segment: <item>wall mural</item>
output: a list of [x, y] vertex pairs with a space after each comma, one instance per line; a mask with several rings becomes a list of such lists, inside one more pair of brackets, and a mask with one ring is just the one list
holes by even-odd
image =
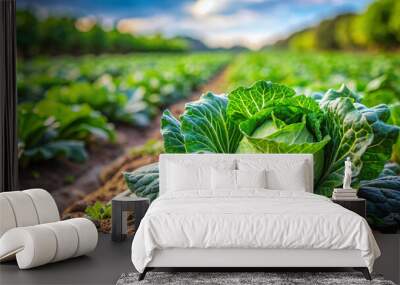
[[[398, 2], [377, 0], [356, 9], [359, 13], [348, 13], [324, 20], [314, 26], [282, 35], [281, 41], [263, 42], [258, 46], [240, 37], [230, 46], [212, 41], [224, 37], [209, 37], [204, 31], [202, 41], [196, 38], [203, 24], [212, 25], [207, 13], [182, 15], [193, 31], [169, 31], [178, 21], [156, 26], [158, 19], [149, 19], [155, 29], [140, 31], [147, 22], [143, 15], [129, 17], [111, 9], [110, 13], [115, 13], [112, 25], [101, 12], [97, 16], [82, 12], [62, 14], [56, 6], [25, 5], [21, 0], [17, 14], [18, 79], [18, 124], [20, 188], [41, 187], [51, 192], [65, 217], [87, 215], [102, 222], [103, 231], [109, 231], [111, 210], [107, 203], [116, 195], [125, 191], [154, 200], [158, 195], [158, 154], [163, 153], [309, 153], [314, 155], [314, 192], [331, 198], [333, 189], [342, 186], [346, 158], [352, 161], [352, 187], [358, 190], [358, 196], [366, 199], [368, 221], [373, 228], [385, 232], [400, 231], [400, 56], [397, 52], [400, 46]], [[137, 11], [127, 3], [124, 10]], [[390, 13], [389, 19], [378, 16]], [[241, 25], [239, 20], [230, 25]]]
[[[226, 95], [204, 94], [199, 101], [188, 103], [178, 121], [167, 109], [161, 117], [161, 132], [163, 136], [165, 152], [170, 153], [312, 153], [314, 157], [314, 192], [331, 198], [334, 187], [340, 187], [343, 183], [345, 160], [349, 157], [353, 163], [353, 187], [359, 189], [358, 196], [367, 199], [367, 209], [370, 223], [377, 228], [397, 228], [399, 224], [400, 180], [398, 164], [388, 161], [400, 151], [395, 144], [398, 140], [400, 127], [390, 124], [390, 109], [386, 104], [382, 104], [369, 108], [362, 104], [359, 96], [344, 85], [337, 91], [330, 89], [324, 94], [302, 95], [287, 86], [266, 81], [258, 81], [250, 87], [239, 87]], [[137, 170], [132, 173], [125, 173], [125, 177], [131, 190], [140, 196], [157, 198], [158, 188], [157, 178], [158, 166], [156, 163]], [[377, 179], [370, 180], [371, 176]]]

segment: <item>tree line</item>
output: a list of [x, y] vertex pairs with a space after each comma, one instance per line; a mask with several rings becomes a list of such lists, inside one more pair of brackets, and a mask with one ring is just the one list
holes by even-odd
[[376, 0], [370, 4], [364, 12], [360, 14], [349, 13], [337, 16], [334, 18], [324, 20], [315, 26], [304, 29], [293, 34], [283, 40], [278, 41], [275, 45], [279, 47], [286, 47], [303, 50], [334, 50], [345, 49], [349, 50], [356, 49], [379, 49], [392, 50], [400, 48], [400, 1], [396, 0]]
[[31, 57], [37, 55], [77, 54], [76, 55], [92, 53], [94, 54], [107, 53], [123, 53], [139, 51], [186, 51], [189, 47], [185, 40], [177, 38], [170, 39], [164, 37], [160, 34], [150, 35], [134, 35], [130, 33], [124, 33], [113, 27], [109, 30], [104, 30], [102, 26], [94, 21], [85, 31], [77, 29], [77, 23], [78, 19], [70, 16], [57, 16], [51, 15], [45, 18], [38, 17], [33, 10], [26, 9], [17, 11], [16, 16], [17, 42], [18, 56], [23, 57]]

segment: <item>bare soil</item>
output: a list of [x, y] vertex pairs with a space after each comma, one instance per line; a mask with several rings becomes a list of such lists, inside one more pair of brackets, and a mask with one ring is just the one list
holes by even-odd
[[[32, 164], [29, 168], [20, 169], [19, 175], [20, 189], [35, 188], [43, 188], [51, 192], [61, 212], [65, 211], [67, 213], [78, 212], [82, 212], [86, 206], [96, 200], [105, 201], [109, 201], [112, 197], [126, 189], [122, 176], [121, 171], [129, 171], [146, 164], [157, 161], [157, 157], [129, 157], [127, 150], [134, 146], [141, 146], [150, 139], [161, 139], [160, 130], [160, 115], [155, 118], [150, 126], [144, 129], [140, 129], [125, 125], [117, 125], [116, 128], [118, 140], [116, 143], [98, 142], [90, 145], [88, 150], [89, 154], [89, 158], [85, 163], [79, 164], [64, 160], [55, 160]], [[186, 103], [198, 99], [203, 92], [210, 91], [217, 93], [221, 93], [225, 81], [226, 69], [224, 69], [207, 83], [197, 90], [189, 97], [170, 106], [170, 109], [173, 114], [178, 115], [184, 111], [184, 107]]]

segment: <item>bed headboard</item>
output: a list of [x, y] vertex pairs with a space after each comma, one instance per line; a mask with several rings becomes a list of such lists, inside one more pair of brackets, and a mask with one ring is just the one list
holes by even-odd
[[291, 164], [304, 162], [306, 185], [307, 185], [305, 191], [313, 193], [313, 154], [161, 154], [159, 158], [159, 179], [160, 195], [166, 192], [168, 176], [167, 171], [169, 162], [175, 162], [177, 163], [187, 161], [197, 164], [201, 164], [203, 163], [208, 165], [222, 160], [227, 161], [237, 161], [241, 159], [262, 160], [266, 160], [275, 164], [281, 163], [282, 164]]

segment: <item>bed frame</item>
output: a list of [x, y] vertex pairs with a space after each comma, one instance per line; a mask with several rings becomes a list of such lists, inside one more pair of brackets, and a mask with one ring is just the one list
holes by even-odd
[[227, 268], [234, 269], [234, 271], [242, 271], [258, 269], [285, 268], [290, 272], [290, 268], [328, 268], [352, 268], [363, 273], [364, 277], [368, 280], [372, 279], [359, 250], [338, 250], [316, 249], [239, 249], [235, 248], [217, 249], [170, 248], [172, 249], [156, 250], [154, 253], [153, 259], [139, 276], [139, 280], [143, 280], [147, 272], [157, 268], [183, 268], [187, 269], [198, 268], [206, 269]]
[[[206, 269], [227, 268], [237, 271], [244, 271], [252, 269], [278, 268], [285, 268], [289, 270], [295, 268], [350, 268], [361, 271], [367, 280], [371, 280], [371, 276], [359, 250], [302, 249], [275, 249], [221, 248], [216, 249], [214, 248], [200, 249], [192, 248], [170, 248], [156, 250], [152, 259], [143, 272], [139, 276], [139, 280], [143, 280], [148, 271], [158, 268], [183, 268], [187, 269], [198, 268]], [[293, 161], [300, 160], [305, 161], [308, 168], [306, 172], [306, 177], [309, 182], [307, 191], [313, 193], [313, 156], [310, 154], [225, 154], [224, 157], [229, 159], [244, 158], [263, 158]], [[211, 160], [221, 158], [221, 154], [162, 154], [160, 157], [160, 195], [166, 191], [167, 170], [167, 161], [183, 159], [183, 157], [195, 160]]]

